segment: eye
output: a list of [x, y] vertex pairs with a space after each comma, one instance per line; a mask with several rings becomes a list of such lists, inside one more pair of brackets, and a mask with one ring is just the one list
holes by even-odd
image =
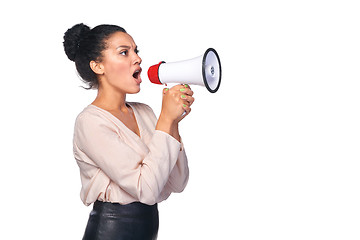
[[141, 51], [136, 48], [136, 49], [133, 51], [137, 54]]
[[120, 55], [126, 56], [128, 54], [128, 50], [124, 50], [120, 52]]

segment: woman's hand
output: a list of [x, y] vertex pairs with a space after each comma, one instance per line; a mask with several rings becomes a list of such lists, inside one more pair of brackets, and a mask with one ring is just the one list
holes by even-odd
[[165, 88], [163, 91], [163, 95], [162, 108], [156, 128], [158, 130], [164, 131], [171, 135], [179, 141], [180, 141], [180, 138], [178, 130], [178, 123], [191, 112], [191, 108], [190, 108], [194, 101], [193, 92], [189, 86], [185, 84], [186, 85], [177, 85], [171, 88]]
[[193, 92], [188, 85], [184, 84], [185, 85], [177, 85], [171, 88], [165, 88], [163, 91], [163, 100], [162, 105], [161, 116], [166, 118], [170, 121], [176, 123], [180, 122], [183, 118], [189, 114], [191, 110], [191, 105], [194, 103]]

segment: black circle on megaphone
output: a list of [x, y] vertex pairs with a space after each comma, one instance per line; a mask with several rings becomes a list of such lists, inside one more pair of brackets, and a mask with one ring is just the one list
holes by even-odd
[[[215, 49], [211, 48], [208, 48], [203, 56], [202, 65], [202, 71], [203, 81], [205, 86], [209, 92], [213, 93], [217, 92], [220, 86], [222, 76], [222, 72], [220, 59], [218, 54]], [[219, 80], [217, 85], [215, 89], [211, 89], [208, 83], [207, 83], [205, 71], [206, 59], [209, 52], [213, 52], [215, 55], [219, 65]]]

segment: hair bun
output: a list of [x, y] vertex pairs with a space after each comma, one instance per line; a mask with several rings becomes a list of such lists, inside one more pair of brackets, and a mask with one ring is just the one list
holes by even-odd
[[90, 28], [86, 25], [82, 23], [75, 25], [71, 28], [66, 31], [64, 35], [64, 41], [63, 43], [65, 52], [68, 58], [72, 61], [74, 61], [77, 53], [78, 51], [80, 41], [90, 32]]

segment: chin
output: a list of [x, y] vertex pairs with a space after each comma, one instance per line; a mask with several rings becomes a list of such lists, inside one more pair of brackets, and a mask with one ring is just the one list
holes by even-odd
[[128, 94], [134, 94], [139, 93], [141, 89], [140, 90], [140, 85], [139, 87], [132, 89], [129, 91], [128, 90]]

